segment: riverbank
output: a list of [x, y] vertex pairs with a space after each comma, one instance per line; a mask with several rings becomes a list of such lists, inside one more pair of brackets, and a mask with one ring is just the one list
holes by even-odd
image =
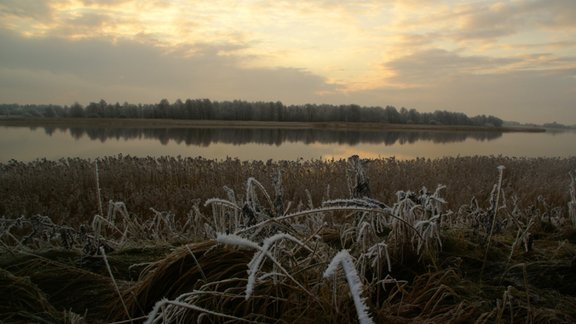
[[156, 119], [133, 119], [111, 118], [12, 118], [0, 117], [0, 126], [13, 126], [36, 127], [50, 126], [55, 127], [86, 127], [109, 128], [255, 128], [268, 129], [272, 128], [291, 129], [344, 129], [374, 131], [386, 131], [391, 130], [398, 131], [405, 130], [409, 131], [416, 130], [439, 131], [484, 131], [507, 132], [545, 132], [545, 128], [515, 126], [505, 127], [438, 125], [403, 124], [353, 122], [344, 123], [340, 122], [284, 122], [262, 121], [236, 121], [202, 120]]

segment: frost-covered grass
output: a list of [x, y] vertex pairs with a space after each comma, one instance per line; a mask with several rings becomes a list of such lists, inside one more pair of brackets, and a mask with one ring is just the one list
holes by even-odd
[[[245, 196], [247, 179], [252, 178], [257, 180], [274, 196], [274, 179], [281, 168], [284, 210], [291, 201], [290, 210], [297, 209], [299, 204], [319, 206], [322, 201], [340, 198], [352, 198], [349, 188], [358, 179], [349, 177], [353, 171], [346, 160], [329, 161], [307, 160], [270, 162], [254, 161], [250, 162], [231, 159], [219, 161], [197, 158], [172, 157], [156, 158], [142, 158], [126, 156], [117, 156], [98, 159], [98, 186], [95, 175], [95, 161], [82, 159], [42, 160], [27, 162], [12, 161], [0, 164], [0, 215], [12, 218], [37, 214], [50, 216], [54, 222], [78, 225], [99, 214], [98, 187], [104, 213], [109, 200], [124, 202], [131, 212], [142, 217], [149, 217], [151, 208], [184, 217], [195, 205], [202, 205], [208, 199], [216, 197], [227, 198], [224, 185], [239, 195]], [[508, 194], [514, 193], [523, 207], [535, 204], [538, 196], [543, 195], [550, 206], [566, 205], [568, 180], [567, 175], [576, 166], [576, 157], [563, 159], [547, 158], [528, 159], [504, 157], [478, 157], [423, 159], [401, 161], [389, 158], [370, 160], [365, 167], [364, 175], [369, 181], [372, 198], [388, 203], [396, 201], [396, 192], [400, 190], [418, 191], [423, 187], [434, 189], [439, 183], [449, 188], [443, 194], [448, 209], [456, 210], [474, 197], [484, 202], [495, 184], [494, 169], [501, 164], [507, 167], [502, 189]]]
[[[0, 223], [0, 267], [6, 271], [5, 279], [26, 291], [22, 298], [40, 294], [48, 322], [82, 314], [88, 321], [207, 322], [245, 321], [250, 322], [499, 322], [574, 322], [576, 318], [576, 234], [574, 212], [574, 159], [547, 159], [473, 158], [401, 161], [390, 159], [363, 161], [357, 157], [335, 162], [318, 161], [247, 163], [231, 160], [217, 162], [199, 159], [139, 159], [124, 157], [103, 159], [96, 164], [80, 160], [40, 161], [28, 164], [13, 162], [1, 166], [2, 190], [23, 193], [23, 202], [10, 201], [11, 194], [0, 198], [6, 203]], [[35, 187], [52, 188], [29, 175], [28, 170], [56, 183], [86, 189], [77, 196], [61, 195], [57, 208], [46, 205], [59, 197], [34, 196]], [[20, 314], [35, 311], [32, 303], [17, 303]], [[54, 211], [83, 210], [85, 214], [54, 214]], [[18, 313], [5, 311], [0, 316], [4, 321]], [[58, 175], [68, 169], [69, 179], [60, 179]], [[18, 278], [30, 277], [28, 284]], [[145, 191], [153, 183], [159, 187]]]

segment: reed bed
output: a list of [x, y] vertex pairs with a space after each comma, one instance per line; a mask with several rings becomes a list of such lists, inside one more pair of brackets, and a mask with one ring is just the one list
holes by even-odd
[[310, 161], [246, 162], [230, 159], [219, 162], [200, 158], [138, 158], [119, 156], [94, 161], [75, 159], [22, 163], [14, 161], [1, 165], [0, 278], [9, 286], [19, 287], [15, 301], [6, 300], [0, 314], [5, 321], [28, 319], [35, 321], [184, 323], [193, 322], [231, 322], [286, 323], [383, 322], [400, 323], [443, 322], [510, 323], [514, 322], [569, 323], [576, 321], [576, 229], [573, 220], [575, 159], [521, 159], [502, 157], [480, 157], [401, 161], [393, 159], [363, 160], [356, 156], [337, 161]]
[[[261, 181], [267, 188], [271, 188], [273, 175], [281, 168], [283, 173], [284, 200], [308, 205], [309, 197], [316, 207], [322, 200], [349, 197], [346, 160], [326, 161], [322, 160], [272, 161], [241, 161], [236, 159], [216, 160], [183, 157], [141, 158], [121, 155], [98, 159], [100, 197], [105, 208], [109, 200], [124, 202], [133, 213], [146, 217], [152, 214], [150, 207], [160, 211], [169, 211], [176, 215], [186, 215], [196, 203], [201, 203], [210, 198], [222, 196], [222, 187], [226, 186], [237, 192], [244, 191], [244, 183], [250, 176]], [[448, 208], [454, 210], [474, 197], [485, 200], [492, 191], [494, 167], [505, 165], [507, 169], [503, 184], [504, 191], [516, 194], [521, 204], [527, 206], [537, 203], [537, 197], [542, 195], [550, 206], [565, 204], [568, 194], [566, 187], [571, 180], [565, 175], [576, 167], [576, 158], [521, 158], [476, 156], [455, 158], [400, 160], [391, 158], [370, 160], [364, 169], [375, 198], [381, 201], [394, 201], [398, 190], [418, 190], [424, 186], [432, 190], [440, 183], [449, 187], [445, 194]], [[55, 161], [42, 159], [29, 162], [10, 161], [0, 164], [0, 215], [8, 217], [30, 216], [37, 214], [48, 216], [56, 223], [79, 224], [91, 220], [93, 215], [100, 214], [94, 160], [69, 158]]]

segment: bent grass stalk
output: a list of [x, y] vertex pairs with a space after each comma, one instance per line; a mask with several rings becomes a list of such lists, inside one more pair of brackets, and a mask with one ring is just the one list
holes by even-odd
[[278, 233], [268, 238], [264, 239], [262, 246], [250, 240], [246, 239], [234, 234], [218, 234], [216, 241], [220, 243], [252, 248], [257, 250], [252, 259], [248, 264], [249, 269], [248, 272], [248, 282], [246, 286], [246, 295], [245, 300], [249, 299], [252, 294], [256, 280], [256, 274], [260, 268], [265, 255], [291, 280], [300, 288], [312, 297], [316, 297], [310, 292], [287, 271], [274, 257], [270, 252], [270, 247], [277, 241], [283, 239], [288, 239], [304, 247], [310, 251], [310, 249], [299, 240], [291, 235], [282, 233]]
[[200, 263], [198, 261], [195, 255], [188, 245], [186, 245], [186, 248], [189, 253], [192, 257], [198, 268], [201, 275], [205, 282], [207, 282], [207, 278], [202, 268]]
[[[253, 321], [234, 316], [221, 313], [217, 312], [188, 303], [173, 301], [166, 299], [162, 299], [156, 303], [153, 309], [148, 316], [146, 324], [150, 324], [159, 322], [165, 322], [171, 320], [168, 318], [164, 318], [164, 317], [160, 309], [164, 309], [166, 305], [171, 305], [183, 308], [191, 309], [199, 312], [208, 314], [236, 321], [248, 323], [261, 323], [259, 322]], [[163, 317], [156, 318], [161, 315]]]
[[129, 312], [126, 304], [122, 296], [122, 294], [118, 286], [111, 269], [108, 261], [107, 258], [104, 247], [100, 247], [100, 252], [102, 256], [106, 266], [108, 272], [110, 276], [116, 291], [122, 304], [123, 308], [128, 319], [131, 319], [130, 312]]
[[274, 205], [270, 196], [262, 184], [257, 180], [253, 177], [251, 177], [247, 180], [246, 187], [246, 199], [253, 205], [250, 207], [253, 207], [257, 200], [257, 196], [256, 196], [254, 187], [258, 187], [264, 195], [271, 208], [274, 209]]
[[420, 239], [424, 239], [421, 235], [410, 223], [403, 219], [397, 216], [390, 214], [389, 210], [376, 208], [356, 207], [323, 207], [321, 208], [311, 209], [286, 215], [281, 217], [273, 218], [268, 219], [256, 224], [239, 230], [234, 233], [237, 235], [269, 224], [301, 216], [320, 213], [338, 211], [356, 211], [371, 212], [375, 213], [384, 214], [398, 220], [406, 225], [414, 231], [416, 235], [420, 236]]
[[346, 250], [342, 250], [335, 255], [322, 276], [326, 279], [336, 274], [337, 268], [341, 265], [345, 273], [347, 282], [351, 292], [357, 313], [359, 322], [362, 324], [369, 324], [374, 323], [368, 312], [368, 307], [365, 303], [365, 299], [361, 297], [362, 289], [362, 284], [354, 265], [350, 253]]
[[242, 208], [238, 206], [233, 202], [224, 199], [218, 198], [212, 198], [207, 200], [206, 201], [204, 205], [204, 206], [208, 206], [212, 204], [218, 204], [220, 205], [229, 207], [233, 209], [239, 210], [243, 209]]
[[[442, 241], [440, 235], [440, 231], [438, 221], [441, 216], [437, 215], [429, 219], [425, 220], [417, 221], [414, 226], [420, 234], [420, 238], [423, 238], [417, 240], [417, 253], [422, 258], [423, 254], [421, 251], [429, 255], [438, 249], [433, 248], [434, 244], [440, 249], [442, 248]], [[413, 236], [412, 241], [417, 237]]]

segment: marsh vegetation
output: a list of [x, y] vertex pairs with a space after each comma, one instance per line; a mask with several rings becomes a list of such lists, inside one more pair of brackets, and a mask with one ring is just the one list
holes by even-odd
[[0, 243], [1, 317], [2, 321], [69, 322], [222, 322], [233, 321], [260, 322], [474, 322], [481, 323], [504, 322], [571, 323], [576, 317], [576, 158], [521, 159], [502, 157], [479, 157], [406, 160], [380, 159], [315, 160], [248, 162], [232, 159], [215, 161], [198, 158], [141, 158], [118, 156], [95, 160], [63, 159], [58, 161], [38, 160], [27, 163], [12, 161], [0, 164]]

